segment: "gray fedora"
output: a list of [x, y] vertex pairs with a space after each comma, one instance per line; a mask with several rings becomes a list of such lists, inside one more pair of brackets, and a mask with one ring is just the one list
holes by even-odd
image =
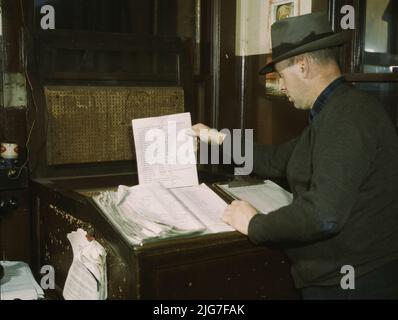
[[262, 68], [259, 73], [262, 75], [275, 71], [274, 67], [276, 63], [291, 57], [305, 53], [331, 47], [339, 46], [344, 44], [350, 39], [351, 33], [347, 31], [338, 33], [334, 33], [329, 23], [327, 15], [322, 12], [318, 12], [295, 17], [288, 18], [275, 22], [271, 27], [272, 49], [272, 61]]

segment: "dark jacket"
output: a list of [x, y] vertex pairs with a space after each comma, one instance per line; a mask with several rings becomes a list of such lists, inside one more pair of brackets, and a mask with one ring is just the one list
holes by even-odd
[[398, 137], [391, 121], [381, 105], [375, 99], [345, 84], [335, 90], [314, 122], [296, 139], [278, 147], [264, 146], [256, 146], [254, 153], [254, 173], [274, 177], [287, 177], [289, 184], [294, 195], [292, 204], [265, 215], [259, 213], [249, 223], [249, 237], [252, 242], [259, 244], [269, 242], [286, 244], [286, 252], [292, 263], [292, 275], [298, 288], [316, 285], [334, 285], [339, 283], [343, 275], [339, 272], [344, 265], [352, 265], [355, 269], [357, 277], [398, 258]]

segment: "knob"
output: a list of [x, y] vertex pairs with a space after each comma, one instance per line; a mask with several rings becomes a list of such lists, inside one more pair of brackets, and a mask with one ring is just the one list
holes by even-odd
[[18, 201], [15, 197], [8, 199], [0, 199], [0, 216], [5, 216], [11, 212], [12, 211], [17, 209], [18, 207]]
[[0, 218], [6, 215], [7, 211], [7, 208], [6, 201], [2, 199], [0, 199]]
[[9, 199], [7, 202], [7, 206], [9, 209], [14, 210], [18, 209], [18, 201], [17, 199], [13, 197], [14, 198]]

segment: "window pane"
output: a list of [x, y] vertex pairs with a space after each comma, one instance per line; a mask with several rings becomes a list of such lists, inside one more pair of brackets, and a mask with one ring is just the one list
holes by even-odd
[[394, 0], [366, 0], [366, 20], [364, 46], [364, 72], [389, 73], [394, 72], [398, 72], [398, 1]]

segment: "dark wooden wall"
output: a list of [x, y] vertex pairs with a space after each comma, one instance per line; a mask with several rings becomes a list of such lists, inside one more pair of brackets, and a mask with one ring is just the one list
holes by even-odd
[[[38, 22], [40, 18], [40, 8], [44, 5], [48, 4], [54, 7], [56, 14], [56, 29], [101, 32], [128, 33], [138, 35], [173, 35], [176, 31], [176, 14], [177, 0], [148, 0], [144, 1], [138, 0], [116, 0], [112, 1], [104, 0], [87, 0], [83, 1], [77, 0], [46, 0], [42, 1], [32, 0], [35, 4], [34, 13], [36, 18], [35, 22]], [[35, 23], [35, 27], [38, 28], [39, 24]]]
[[[3, 21], [2, 54], [2, 62], [3, 60], [2, 72], [7, 73], [24, 73], [23, 61], [22, 60], [23, 54], [21, 46], [22, 34], [22, 12], [18, 2], [9, 0], [2, 1]], [[21, 145], [24, 145], [25, 133], [23, 129], [25, 120], [25, 109], [3, 109], [3, 101], [1, 101], [0, 124], [0, 134], [2, 141], [13, 140], [17, 142]]]
[[[25, 71], [23, 63], [23, 47], [20, 45], [23, 38], [22, 23], [23, 25], [22, 10], [19, 4], [19, 1], [3, 0], [2, 3], [3, 35], [2, 44], [2, 52], [3, 68], [2, 72], [7, 73], [20, 73], [24, 74]], [[2, 142], [7, 142], [8, 141], [17, 143], [20, 147], [21, 156], [20, 161], [24, 162], [26, 155], [26, 150], [25, 146], [27, 137], [26, 126], [26, 108], [3, 108], [3, 100], [0, 103], [0, 137]]]
[[[28, 262], [32, 261], [30, 246], [32, 241], [31, 229], [30, 206], [30, 201], [29, 192], [27, 188], [27, 171], [23, 170], [18, 170], [14, 173], [7, 170], [0, 170], [0, 259], [21, 260]], [[22, 11], [18, 1], [8, 0], [2, 0], [3, 26], [3, 52], [2, 57], [4, 61], [3, 66], [3, 72], [12, 73], [24, 73], [23, 58], [23, 50], [21, 46], [22, 32]], [[19, 159], [20, 163], [24, 163], [26, 158], [27, 151], [25, 146], [27, 138], [26, 117], [26, 108], [4, 108], [2, 100], [0, 108], [0, 142], [16, 142], [20, 147], [20, 155]]]

